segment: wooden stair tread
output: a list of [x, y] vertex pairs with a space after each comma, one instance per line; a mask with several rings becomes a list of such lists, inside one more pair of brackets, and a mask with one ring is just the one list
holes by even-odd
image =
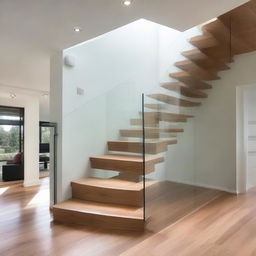
[[155, 118], [155, 119], [160, 121], [164, 121], [169, 122], [167, 121], [174, 122], [186, 122], [188, 118], [192, 118], [194, 116], [185, 114], [170, 113], [157, 111], [158, 112], [144, 112], [144, 119], [147, 120], [149, 118]]
[[[147, 118], [144, 122], [145, 127], [157, 127], [159, 123], [159, 120], [158, 120], [154, 118], [150, 118], [152, 119]], [[142, 118], [134, 118], [130, 120], [130, 123], [131, 125], [142, 126], [143, 122]]]
[[[120, 179], [115, 177], [115, 178], [104, 179], [102, 178], [86, 178], [78, 180], [71, 182], [74, 184], [84, 185], [94, 187], [98, 187], [108, 189], [118, 190], [133, 191], [139, 191], [143, 190], [143, 182], [136, 182], [123, 179]], [[157, 183], [157, 181], [156, 181], [151, 180], [146, 182], [146, 186], [150, 186]]]
[[[147, 139], [145, 142], [145, 144], [149, 145], [165, 143], [163, 144], [172, 144], [177, 143], [177, 140], [175, 139], [161, 139], [163, 140], [159, 139]], [[131, 144], [135, 144], [139, 145], [143, 143], [142, 141], [128, 141], [122, 140], [118, 140], [116, 141], [108, 141], [108, 143], [114, 143]]]
[[221, 78], [217, 76], [217, 70], [213, 69], [205, 69], [199, 66], [194, 62], [188, 59], [189, 60], [184, 60], [176, 62], [175, 65], [176, 66], [181, 69], [187, 72], [200, 79], [205, 80], [216, 80]]
[[[172, 113], [164, 112], [157, 111], [153, 112], [144, 112], [144, 115], [153, 116], [165, 116], [174, 117], [187, 118], [191, 118], [195, 116], [191, 115], [185, 114], [176, 113]], [[140, 113], [141, 115], [141, 112]]]
[[[146, 155], [145, 158], [145, 167], [144, 165], [143, 156], [140, 148], [140, 151], [141, 152], [137, 152], [135, 151], [139, 150], [137, 146], [135, 146], [134, 149], [135, 153], [139, 153], [141, 154], [139, 155], [121, 155], [113, 154], [103, 155], [95, 157], [90, 157], [91, 167], [93, 168], [105, 170], [110, 170], [114, 171], [132, 173], [139, 176], [139, 175], [143, 175], [144, 169], [146, 173], [148, 173], [153, 172], [155, 169], [155, 165], [164, 161], [164, 158], [156, 155]], [[121, 147], [119, 151], [123, 150], [122, 149]], [[128, 152], [130, 151], [121, 151], [124, 152]], [[125, 150], [125, 146], [124, 149]]]
[[206, 98], [208, 97], [207, 94], [201, 91], [193, 89], [188, 87], [184, 84], [180, 82], [168, 82], [166, 83], [162, 83], [161, 86], [162, 87], [168, 90], [174, 91], [181, 94], [182, 95], [187, 97], [196, 98]]
[[188, 107], [200, 106], [202, 104], [199, 102], [194, 102], [182, 99], [167, 95], [163, 94], [151, 94], [146, 96], [168, 104], [175, 105], [179, 106]]
[[208, 56], [198, 49], [191, 49], [193, 50], [183, 51], [182, 54], [183, 56], [191, 60], [200, 66], [207, 69], [208, 68], [214, 68], [218, 70], [227, 70], [231, 68], [226, 64], [225, 63], [215, 59], [213, 59]]
[[[176, 133], [180, 131], [178, 129], [174, 130], [173, 128], [173, 132], [170, 131], [162, 132], [159, 130], [152, 130], [148, 128], [146, 128], [145, 131], [145, 137], [146, 139], [155, 138], [160, 138], [164, 136], [162, 135], [169, 137], [176, 137]], [[141, 138], [143, 137], [143, 133], [142, 129], [122, 129], [124, 130], [120, 130], [120, 136], [123, 137], [132, 137]], [[175, 134], [172, 134], [173, 133]]]
[[129, 206], [125, 206], [114, 204], [107, 203], [107, 204], [103, 203], [88, 201], [77, 199], [70, 199], [55, 205], [53, 207], [54, 210], [59, 209], [78, 212], [83, 213], [97, 215], [113, 217], [124, 218], [132, 219], [143, 220], [143, 209], [141, 208]]
[[[103, 155], [95, 157], [91, 157], [91, 159], [99, 159], [110, 160], [123, 161], [127, 161], [137, 163], [142, 163], [143, 161], [143, 157], [141, 156], [122, 155], [109, 154], [107, 155]], [[145, 161], [147, 162], [151, 161], [156, 162], [162, 161], [162, 157], [154, 156], [145, 156]]]
[[182, 71], [183, 72], [178, 72], [170, 73], [169, 76], [188, 85], [190, 87], [196, 89], [210, 89], [213, 87], [210, 84], [206, 83], [195, 77], [194, 77], [190, 74], [188, 72]]
[[192, 37], [189, 41], [191, 44], [200, 49], [214, 47], [214, 46], [218, 46], [220, 43], [217, 41], [218, 40], [211, 35], [212, 34], [206, 33], [205, 34]]
[[[184, 132], [184, 129], [180, 128], [164, 128], [166, 129], [162, 128], [147, 128], [146, 127], [145, 132], [159, 133], [163, 132], [164, 133], [175, 133]], [[133, 128], [129, 129], [123, 129], [119, 131], [121, 131], [130, 132], [128, 131], [135, 132], [142, 132], [142, 129], [134, 129], [136, 128], [132, 129]]]
[[163, 112], [158, 111], [154, 112], [144, 112], [144, 115], [155, 116], [164, 116], [175, 117], [186, 118], [190, 118], [194, 117], [193, 115], [183, 114], [177, 113], [173, 113]]
[[136, 153], [143, 153], [143, 145], [146, 145], [145, 146], [145, 153], [148, 154], [156, 154], [160, 153], [165, 152], [168, 150], [168, 145], [175, 144], [177, 144], [177, 139], [170, 139], [168, 140], [146, 140], [145, 144], [141, 141], [108, 141], [107, 146], [108, 144], [108, 150], [111, 151], [125, 152]]

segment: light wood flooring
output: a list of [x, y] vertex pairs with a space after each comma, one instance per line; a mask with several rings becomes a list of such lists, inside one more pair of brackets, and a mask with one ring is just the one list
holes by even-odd
[[102, 255], [106, 256], [125, 255], [199, 255], [244, 255], [256, 255], [256, 189], [252, 189], [248, 194], [237, 196], [205, 189], [197, 189], [191, 186], [172, 183], [164, 183], [161, 187], [161, 193], [154, 197], [152, 196], [147, 208], [152, 216], [150, 225], [144, 233], [102, 230], [73, 225], [63, 225], [52, 222], [52, 218], [49, 208], [49, 201], [48, 178], [43, 178], [41, 186], [25, 188], [20, 185], [16, 185], [0, 188], [0, 255], [6, 256], [17, 255], [35, 255], [39, 256], [44, 255], [64, 256], [81, 255], [97, 256]]

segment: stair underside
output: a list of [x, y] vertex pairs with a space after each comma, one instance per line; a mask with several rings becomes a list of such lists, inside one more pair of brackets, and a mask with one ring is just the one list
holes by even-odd
[[187, 85], [188, 85], [188, 87], [195, 89], [199, 89], [203, 90], [206, 89], [210, 89], [213, 87], [210, 84], [206, 83], [184, 71], [182, 72], [171, 73], [170, 76], [171, 77]]
[[199, 106], [202, 104], [199, 102], [194, 102], [182, 99], [176, 98], [175, 97], [163, 94], [149, 94], [151, 95], [146, 95], [149, 97], [165, 103], [172, 105], [180, 106], [185, 107], [192, 107]]
[[176, 92], [184, 96], [192, 98], [207, 98], [207, 94], [205, 92], [193, 89], [192, 89], [188, 87], [184, 84], [179, 82], [170, 82], [166, 83], [162, 83], [161, 86], [162, 87], [168, 90]]
[[[143, 173], [143, 159], [142, 155], [137, 156], [123, 155], [118, 155], [110, 154], [108, 155], [104, 155], [96, 157], [91, 157], [90, 159], [92, 168], [107, 170], [120, 171], [132, 173], [138, 175], [142, 175]], [[164, 161], [164, 157], [154, 156], [145, 156], [145, 172], [148, 173], [153, 172], [155, 167], [155, 164], [160, 163]]]
[[111, 229], [136, 230], [143, 230], [144, 226], [143, 214], [143, 210], [142, 208], [112, 204], [108, 203], [108, 204], [101, 203], [82, 200], [76, 199], [71, 199], [53, 206], [53, 212], [54, 220], [58, 222], [62, 222], [74, 224], [93, 226], [102, 228]]

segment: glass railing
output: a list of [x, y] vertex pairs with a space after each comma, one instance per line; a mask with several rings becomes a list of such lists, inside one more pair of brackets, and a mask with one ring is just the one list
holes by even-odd
[[[68, 124], [73, 125], [72, 116], [83, 118], [88, 122], [77, 123], [82, 127], [76, 130], [80, 132], [82, 128], [93, 137], [92, 131], [96, 134], [95, 138], [89, 138], [82, 146], [88, 150], [85, 155], [92, 159], [86, 163], [79, 163], [81, 167], [87, 165], [86, 176], [114, 182], [118, 192], [111, 198], [105, 198], [105, 203], [117, 203], [139, 208], [140, 215], [146, 222], [149, 218], [147, 229], [159, 230], [187, 215], [215, 197], [218, 191], [205, 188], [207, 186], [197, 169], [202, 157], [198, 158], [198, 152], [202, 152], [197, 140], [199, 135], [197, 131], [198, 110], [208, 93], [208, 86], [204, 79], [214, 80], [216, 71], [228, 69], [224, 61], [214, 61], [209, 43], [217, 43], [211, 38], [203, 38], [200, 45], [200, 40], [188, 41], [201, 33], [195, 29], [178, 35], [176, 40], [169, 42], [178, 46], [173, 50], [169, 60], [165, 58], [154, 65], [154, 80], [148, 79], [124, 83], [114, 86], [110, 83], [106, 87], [97, 85], [96, 89], [91, 91], [95, 94], [66, 117]], [[161, 64], [166, 67], [170, 60], [170, 68], [164, 74], [166, 83], [152, 87], [159, 78], [158, 66]], [[225, 59], [232, 55], [229, 49], [224, 48], [223, 52]], [[168, 53], [164, 44], [162, 55]], [[180, 73], [175, 75], [169, 76], [169, 72]], [[141, 67], [142, 73], [148, 74], [143, 67]], [[217, 70], [208, 74], [208, 69]], [[106, 163], [105, 159], [111, 160], [111, 163]], [[195, 73], [191, 75], [191, 66]], [[183, 80], [179, 76], [186, 75]], [[201, 173], [204, 165], [200, 165]], [[76, 159], [74, 154], [70, 159]], [[165, 37], [158, 39], [164, 41]], [[139, 61], [138, 57], [134, 62]], [[73, 143], [72, 138], [69, 143]], [[201, 76], [200, 80], [197, 76]]]
[[[145, 208], [143, 174], [143, 138], [142, 99], [141, 94], [133, 83], [125, 83], [116, 86], [97, 97], [97, 102], [100, 102], [100, 109], [98, 108], [98, 114], [94, 111], [97, 117], [91, 117], [92, 122], [97, 121], [93, 118], [99, 119], [100, 128], [101, 134], [95, 137], [95, 146], [92, 146], [92, 152], [90, 156], [94, 158], [103, 157], [98, 161], [96, 160], [91, 163], [88, 177], [96, 179], [97, 182], [104, 182], [116, 189], [111, 198], [106, 196], [103, 203], [111, 203], [119, 205], [138, 208], [138, 213], [137, 217], [144, 219], [145, 215]], [[84, 113], [90, 104], [93, 109], [93, 105], [97, 106], [95, 97], [84, 105]], [[105, 163], [103, 158], [112, 159], [114, 162]], [[97, 146], [101, 144], [101, 151]], [[95, 131], [99, 130], [96, 126]]]
[[[204, 100], [203, 98], [186, 97], [189, 91], [185, 84], [179, 83], [173, 81], [163, 84], [148, 92], [143, 94], [143, 109], [142, 113], [144, 121], [143, 126], [144, 135], [143, 140], [144, 144], [145, 178], [145, 188], [144, 192], [145, 204], [145, 218], [150, 220], [147, 225], [147, 229], [155, 231], [160, 230], [168, 225], [173, 223], [196, 209], [216, 196], [217, 192], [202, 188], [198, 186], [196, 167], [196, 135], [195, 131], [196, 127], [196, 119], [198, 108]], [[151, 171], [147, 169], [147, 162], [150, 157], [155, 157], [158, 162]]]

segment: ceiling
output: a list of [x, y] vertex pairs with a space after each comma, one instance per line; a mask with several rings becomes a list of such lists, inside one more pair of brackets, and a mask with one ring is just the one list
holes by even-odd
[[[27, 88], [31, 88], [35, 90], [49, 90], [49, 72], [50, 56], [58, 51], [110, 31], [116, 28], [129, 23], [138, 19], [143, 18], [180, 30], [185, 30], [219, 15], [233, 8], [246, 2], [246, 0], [231, 0], [227, 1], [219, 0], [134, 0], [130, 7], [124, 7], [121, 0], [0, 0], [0, 85]], [[82, 28], [82, 32], [74, 34], [73, 27], [78, 26]]]

